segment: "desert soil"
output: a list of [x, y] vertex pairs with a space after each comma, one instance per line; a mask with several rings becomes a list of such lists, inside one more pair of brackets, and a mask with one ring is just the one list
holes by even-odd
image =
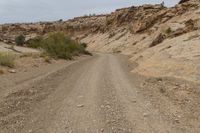
[[[179, 87], [178, 84], [172, 84], [173, 80], [170, 82], [163, 79], [156, 79], [152, 80], [129, 73], [135, 65], [129, 64], [127, 59], [118, 55], [97, 53], [94, 56], [81, 58], [75, 61], [65, 62], [58, 64], [40, 67], [31, 71], [24, 72], [2, 76], [0, 78], [1, 83], [0, 90], [0, 132], [3, 133], [98, 133], [102, 132], [109, 133], [187, 133], [197, 133], [200, 129], [198, 111], [199, 105], [197, 94], [192, 92], [186, 93], [188, 97], [192, 95], [194, 99], [190, 99], [186, 102], [191, 102], [190, 106], [186, 106], [194, 111], [186, 109], [183, 111], [181, 101], [168, 97], [170, 93], [174, 95], [173, 91], [166, 91], [165, 87], [169, 85]], [[157, 89], [162, 85], [163, 89]]]

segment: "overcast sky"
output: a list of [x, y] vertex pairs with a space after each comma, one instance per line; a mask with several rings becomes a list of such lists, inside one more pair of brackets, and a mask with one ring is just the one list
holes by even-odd
[[[163, 2], [161, 1], [163, 0], [0, 0], [0, 23], [4, 23], [25, 22], [47, 21], [62, 19], [64, 20], [78, 16], [95, 13], [97, 14], [106, 13], [113, 11], [118, 8], [127, 7], [135, 5], [139, 5], [143, 4], [148, 3], [154, 4]], [[168, 6], [173, 6], [178, 3], [179, 0], [165, 0], [165, 4]]]

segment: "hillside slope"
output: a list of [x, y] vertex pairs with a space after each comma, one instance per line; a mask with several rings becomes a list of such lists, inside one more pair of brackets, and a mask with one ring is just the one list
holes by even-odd
[[200, 55], [199, 36], [200, 19], [199, 12], [200, 14], [199, 2], [197, 3], [190, 1], [191, 2], [184, 3], [173, 8], [165, 8], [160, 5], [153, 6], [149, 5], [145, 5], [140, 7], [134, 7], [120, 11], [116, 11], [112, 16], [107, 18], [107, 21], [113, 23], [108, 25], [108, 32], [102, 33], [90, 34], [85, 38], [81, 41], [88, 42], [90, 50], [106, 52], [120, 52], [131, 57], [131, 61], [136, 62], [140, 65], [132, 72], [136, 72], [146, 76], [155, 76], [153, 77], [168, 76], [173, 77], [182, 78], [193, 81], [199, 81], [200, 76], [199, 69], [199, 59]]
[[104, 15], [80, 17], [65, 21], [32, 23], [26, 24], [11, 24], [1, 25], [0, 28], [1, 41], [8, 43], [13, 43], [16, 36], [20, 34], [26, 35], [26, 39], [32, 38], [36, 36], [48, 34], [49, 32], [62, 31], [77, 40], [88, 43], [88, 49], [92, 51], [108, 52], [121, 53], [130, 56], [130, 61], [138, 63], [138, 67], [132, 71], [147, 76], [159, 77], [166, 76], [186, 79], [192, 81], [199, 82], [200, 76], [199, 68], [200, 60], [200, 47], [198, 43], [200, 38], [199, 28], [200, 26], [200, 2], [197, 0], [192, 0], [188, 1], [182, 1], [174, 7], [170, 8], [163, 7], [162, 5], [145, 5], [137, 7], [132, 7], [119, 9], [110, 14]]

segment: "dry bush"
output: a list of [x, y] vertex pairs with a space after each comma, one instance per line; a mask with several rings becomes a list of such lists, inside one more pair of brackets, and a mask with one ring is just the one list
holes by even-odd
[[3, 66], [12, 67], [10, 68], [14, 67], [14, 64], [15, 56], [9, 53], [0, 53], [0, 65]]

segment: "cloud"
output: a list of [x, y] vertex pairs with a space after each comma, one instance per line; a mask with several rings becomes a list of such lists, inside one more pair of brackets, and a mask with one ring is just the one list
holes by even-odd
[[[121, 0], [86, 0], [82, 1], [78, 0], [1, 0], [0, 3], [0, 23], [7, 23], [22, 22], [26, 22], [45, 21], [63, 19], [67, 19], [91, 13], [107, 13], [112, 11], [118, 8], [127, 7], [134, 5], [140, 5], [145, 3], [149, 3], [153, 4], [160, 3], [163, 1], [161, 0], [144, 0], [140, 1], [136, 0], [125, 0], [127, 1]], [[175, 5], [180, 0], [165, 0], [166, 5], [171, 6]]]

